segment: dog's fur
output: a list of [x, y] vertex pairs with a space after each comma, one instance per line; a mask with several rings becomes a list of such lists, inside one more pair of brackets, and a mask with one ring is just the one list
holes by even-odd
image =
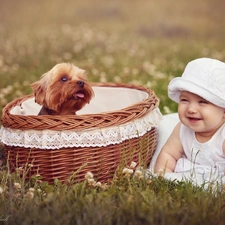
[[30, 85], [34, 92], [35, 100], [38, 104], [43, 105], [38, 115], [73, 115], [90, 101], [94, 95], [93, 89], [86, 79], [85, 71], [71, 64], [67, 63], [61, 63], [54, 66], [51, 70], [46, 73], [42, 75], [40, 80]]

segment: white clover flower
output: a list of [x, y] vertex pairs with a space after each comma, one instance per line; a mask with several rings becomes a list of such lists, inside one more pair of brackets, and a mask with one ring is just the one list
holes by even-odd
[[123, 69], [123, 73], [128, 74], [130, 73], [130, 68], [126, 67], [124, 68]]
[[158, 176], [159, 177], [164, 177], [165, 172], [164, 169], [159, 169]]
[[90, 179], [87, 179], [89, 187], [90, 186], [95, 186], [96, 183], [94, 179], [93, 178], [88, 178]]
[[132, 74], [137, 75], [139, 72], [140, 71], [136, 68], [134, 68], [131, 70]]
[[34, 192], [36, 190], [33, 188], [29, 188], [29, 192]]
[[151, 86], [153, 86], [151, 81], [149, 81], [146, 83], [146, 87], [151, 88], [153, 87]]
[[16, 172], [20, 174], [22, 174], [23, 170], [23, 168], [22, 167], [18, 167], [17, 169], [16, 167]]
[[34, 192], [30, 191], [28, 191], [25, 196], [26, 197], [30, 199], [33, 199], [34, 195]]
[[114, 82], [118, 82], [117, 83], [121, 82], [121, 77], [119, 76], [115, 76], [114, 78]]
[[130, 167], [131, 168], [135, 168], [137, 165], [137, 163], [133, 161], [132, 160]]
[[152, 182], [152, 180], [151, 179], [147, 179], [146, 182], [149, 186]]
[[135, 176], [140, 180], [142, 180], [144, 177], [143, 169], [141, 166], [139, 169], [138, 167], [135, 171]]
[[14, 188], [17, 189], [21, 189], [21, 185], [18, 183], [14, 183]]
[[128, 168], [124, 168], [122, 172], [124, 174], [129, 174], [129, 175], [133, 174], [133, 170]]
[[142, 85], [141, 81], [139, 80], [133, 79], [131, 82], [131, 84], [136, 85]]
[[96, 187], [101, 187], [102, 185], [102, 183], [100, 182], [98, 182], [96, 183], [95, 184]]
[[106, 77], [102, 76], [100, 78], [100, 82], [107, 82], [107, 81]]
[[108, 187], [109, 186], [105, 183], [101, 185], [101, 189], [104, 190], [106, 190]]
[[94, 177], [93, 173], [89, 172], [88, 172], [85, 174], [85, 178], [86, 180], [91, 179]]
[[124, 168], [122, 172], [123, 174], [127, 174], [129, 169], [128, 168]]
[[136, 170], [135, 173], [135, 175], [139, 177], [140, 176], [143, 174], [141, 170]]

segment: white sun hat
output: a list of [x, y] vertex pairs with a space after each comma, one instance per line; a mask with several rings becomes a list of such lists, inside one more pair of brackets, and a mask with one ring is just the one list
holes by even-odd
[[205, 58], [200, 58], [192, 61], [188, 63], [181, 77], [177, 77], [171, 80], [168, 86], [168, 96], [175, 102], [179, 103], [180, 91], [187, 91], [195, 94], [220, 107], [225, 108], [225, 63], [215, 59]]

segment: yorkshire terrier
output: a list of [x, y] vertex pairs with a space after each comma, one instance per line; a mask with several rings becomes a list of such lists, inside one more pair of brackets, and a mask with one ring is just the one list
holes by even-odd
[[93, 90], [91, 86], [87, 81], [85, 71], [71, 64], [67, 63], [61, 63], [54, 66], [51, 70], [46, 73], [42, 75], [40, 80], [30, 85], [34, 92], [35, 100], [38, 104], [43, 105], [38, 115], [75, 115], [77, 111], [84, 107], [91, 100], [94, 95]]

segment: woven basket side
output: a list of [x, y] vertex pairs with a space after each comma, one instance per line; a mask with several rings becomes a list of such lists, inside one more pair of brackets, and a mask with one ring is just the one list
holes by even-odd
[[156, 148], [157, 136], [157, 129], [153, 128], [142, 137], [127, 140], [119, 144], [104, 147], [84, 148], [68, 148], [57, 150], [29, 149], [21, 147], [17, 147], [5, 146], [4, 150], [6, 158], [7, 158], [12, 172], [21, 167], [25, 169], [27, 173], [27, 178], [40, 174], [43, 178], [43, 180], [53, 183], [56, 178], [64, 182], [72, 175], [75, 182], [83, 181], [86, 173], [90, 171], [94, 174], [98, 181], [106, 182], [112, 178], [119, 165], [129, 165], [132, 160], [143, 166], [147, 166], [149, 163]]
[[132, 85], [114, 84], [102, 84], [96, 84], [96, 86], [134, 88], [148, 93], [148, 98], [145, 99], [138, 103], [122, 109], [117, 111], [108, 112], [108, 113], [93, 114], [65, 116], [51, 116], [47, 115], [41, 116], [25, 116], [12, 114], [10, 113], [11, 109], [17, 105], [21, 105], [21, 103], [29, 98], [34, 97], [31, 95], [27, 96], [17, 99], [6, 105], [2, 113], [2, 125], [5, 127], [9, 127], [13, 129], [18, 129], [25, 130], [29, 129], [40, 130], [71, 130], [97, 128], [103, 128], [111, 126], [115, 126], [123, 124], [134, 120], [142, 117], [158, 107], [159, 103], [158, 99], [153, 91], [146, 88]]

